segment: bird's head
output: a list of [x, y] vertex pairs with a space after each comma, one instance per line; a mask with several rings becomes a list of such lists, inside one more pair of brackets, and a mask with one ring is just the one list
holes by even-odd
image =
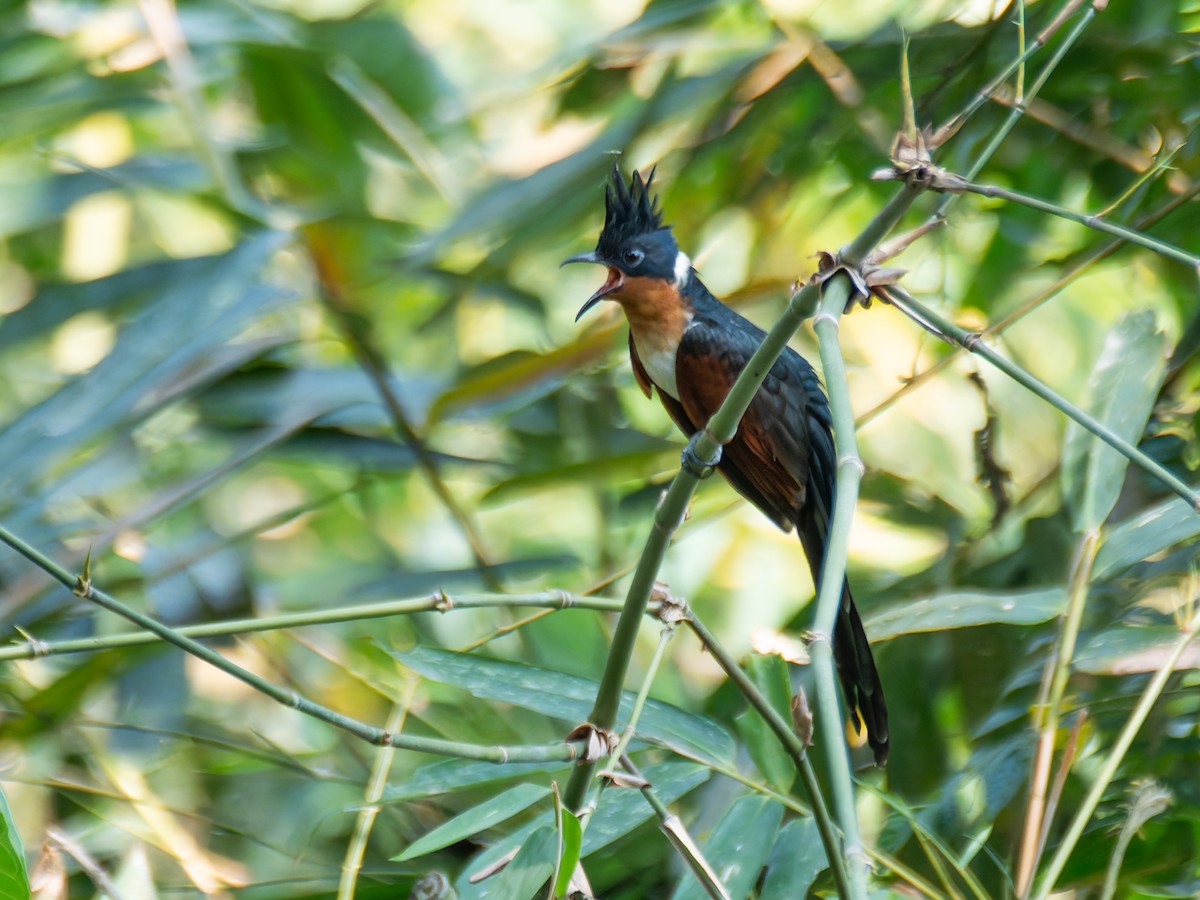
[[622, 292], [634, 290], [634, 283], [645, 284], [645, 280], [671, 283], [677, 287], [685, 282], [691, 270], [691, 261], [678, 247], [669, 226], [663, 224], [656, 198], [650, 192], [654, 171], [644, 180], [635, 170], [627, 186], [615, 161], [610, 183], [606, 188], [606, 219], [595, 250], [569, 258], [562, 264], [586, 262], [606, 266], [608, 270], [607, 280], [587, 301], [576, 316], [576, 321], [602, 299], [622, 299]]

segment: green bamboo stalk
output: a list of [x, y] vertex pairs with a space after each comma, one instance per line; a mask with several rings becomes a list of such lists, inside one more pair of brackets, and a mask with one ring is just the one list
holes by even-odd
[[89, 573], [79, 576], [73, 574], [1, 525], [0, 540], [25, 557], [77, 595], [128, 620], [228, 674], [282, 704], [347, 732], [372, 744], [428, 753], [504, 763], [522, 761], [570, 761], [578, 756], [574, 745], [564, 743], [545, 746], [499, 746], [471, 745], [443, 739], [394, 734], [344, 715], [314, 702], [289, 689], [281, 687], [237, 665], [209, 648], [119, 601], [91, 583]]
[[[629, 720], [623, 728], [615, 749], [609, 756], [609, 769], [615, 771], [620, 765], [636, 733], [637, 724], [643, 711], [655, 678], [660, 667], [666, 656], [666, 650], [674, 634], [674, 626], [667, 624], [661, 629], [658, 644], [642, 679], [642, 683], [632, 705]], [[578, 817], [582, 831], [586, 832], [591, 816], [597, 807], [606, 784], [605, 780], [598, 780], [595, 785], [594, 791]]]
[[[615, 629], [605, 667], [589, 721], [595, 728], [610, 732], [615, 726], [622, 689], [634, 648], [641, 619], [647, 608], [652, 590], [672, 534], [682, 520], [688, 503], [700, 479], [702, 470], [685, 465], [679, 471], [656, 509], [651, 530], [635, 571]], [[596, 769], [596, 761], [583, 760], [573, 770], [564, 793], [564, 804], [578, 814], [583, 804]], [[700, 457], [706, 467], [716, 463], [715, 449], [709, 449], [709, 455]], [[697, 442], [695, 437], [684, 453], [690, 453]]]
[[1148, 684], [1111, 751], [1098, 771], [1049, 865], [1031, 896], [1035, 900], [1046, 900], [1062, 873], [1071, 854], [1106, 790], [1112, 782], [1121, 763], [1186, 649], [1200, 632], [1200, 614], [1195, 614], [1184, 632], [1179, 636], [1170, 653]]
[[1200, 493], [1106, 426], [1067, 400], [1020, 367], [994, 351], [983, 342], [979, 333], [968, 332], [917, 301], [900, 288], [894, 286], [888, 289], [894, 304], [929, 331], [981, 357], [1079, 424], [1177, 494], [1200, 513]]
[[[176, 627], [174, 633], [187, 637], [215, 637], [387, 617], [432, 611], [445, 612], [461, 609], [528, 607], [551, 609], [581, 608], [609, 612], [621, 611], [621, 600], [549, 590], [524, 594], [494, 594], [490, 593], [451, 595], [440, 592], [421, 597], [263, 617], [238, 619]], [[15, 659], [32, 659], [45, 656], [84, 652], [92, 652], [143, 645], [162, 641], [161, 636], [153, 631], [144, 630], [105, 636], [57, 641], [45, 641], [29, 638], [12, 646], [0, 647], [0, 661]]]
[[839, 344], [839, 319], [850, 295], [851, 283], [844, 277], [829, 282], [812, 326], [817, 335], [825, 385], [829, 399], [837, 456], [837, 479], [817, 597], [810, 652], [817, 683], [816, 701], [823, 727], [817, 729], [825, 749], [835, 810], [843, 835], [844, 847], [856, 896], [866, 896], [867, 860], [859, 831], [848, 752], [840, 724], [844, 719], [839, 710], [839, 695], [832, 651], [832, 639], [842, 601], [850, 530], [864, 466], [858, 455], [853, 413], [844, 363]]
[[1083, 225], [1094, 230], [1109, 234], [1169, 258], [1182, 262], [1194, 269], [1200, 270], [1200, 257], [1169, 244], [1146, 235], [1136, 230], [1107, 220], [1098, 216], [1076, 212], [1047, 201], [995, 185], [978, 184], [966, 179], [952, 178], [946, 189], [954, 191], [963, 191], [1018, 204]]

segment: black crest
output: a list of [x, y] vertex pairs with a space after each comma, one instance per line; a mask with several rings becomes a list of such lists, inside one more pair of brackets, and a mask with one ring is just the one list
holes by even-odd
[[604, 226], [599, 238], [597, 249], [601, 256], [614, 258], [622, 245], [632, 238], [669, 228], [663, 224], [657, 198], [651, 195], [651, 187], [654, 176], [653, 168], [644, 182], [639, 172], [634, 171], [627, 186], [624, 181], [618, 166], [614, 161], [610, 182], [606, 189], [606, 216]]

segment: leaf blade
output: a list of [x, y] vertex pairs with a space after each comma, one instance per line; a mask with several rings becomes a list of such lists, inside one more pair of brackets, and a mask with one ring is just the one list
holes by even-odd
[[472, 836], [501, 823], [523, 811], [550, 793], [549, 786], [531, 783], [516, 785], [446, 821], [412, 843], [399, 855], [392, 857], [392, 861], [404, 861], [426, 855]]

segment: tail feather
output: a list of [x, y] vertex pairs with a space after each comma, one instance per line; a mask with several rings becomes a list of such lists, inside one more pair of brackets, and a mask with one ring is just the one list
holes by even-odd
[[[844, 582], [838, 619], [832, 636], [833, 654], [846, 702], [851, 714], [855, 733], [860, 733], [864, 723], [876, 765], [886, 764], [889, 746], [887, 712], [883, 689], [875, 664], [869, 641], [854, 603], [848, 583]], [[820, 584], [820, 569], [823, 564], [825, 544], [824, 530], [813, 517], [799, 524], [798, 530], [816, 585]]]
[[837, 626], [833, 635], [833, 652], [846, 701], [852, 712], [856, 733], [865, 722], [867, 738], [873, 752], [876, 765], [884, 765], [887, 759], [889, 739], [886, 707], [882, 685], [876, 668], [868, 639], [853, 600], [848, 584], [845, 584]]

